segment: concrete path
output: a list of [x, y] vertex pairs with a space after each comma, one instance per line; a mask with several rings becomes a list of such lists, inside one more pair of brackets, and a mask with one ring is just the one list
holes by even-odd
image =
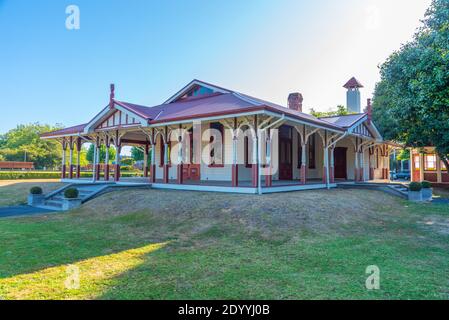
[[434, 198], [432, 201], [432, 203], [443, 204], [449, 204], [449, 199], [445, 198]]
[[0, 218], [8, 217], [21, 216], [28, 215], [32, 215], [48, 213], [56, 212], [56, 211], [45, 209], [37, 208], [26, 205], [22, 205], [20, 206], [0, 207]]

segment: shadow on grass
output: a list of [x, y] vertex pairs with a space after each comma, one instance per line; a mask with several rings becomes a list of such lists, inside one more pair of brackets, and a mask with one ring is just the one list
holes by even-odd
[[86, 299], [94, 298], [100, 294], [107, 288], [113, 285], [111, 282], [116, 277], [130, 269], [135, 268], [144, 262], [144, 257], [152, 253], [165, 247], [168, 243], [157, 243], [108, 255], [95, 257], [79, 261], [69, 265], [61, 265], [40, 270], [30, 273], [13, 276], [8, 278], [0, 279], [0, 296], [6, 299]]
[[55, 266], [70, 264], [94, 257], [107, 255], [145, 246], [149, 243], [161, 243], [169, 240], [163, 233], [163, 227], [160, 233], [154, 232], [150, 213], [143, 214], [139, 213], [120, 216], [98, 216], [84, 211], [67, 213], [43, 215], [31, 217], [12, 219], [0, 219], [0, 240], [2, 244], [0, 252], [0, 278], [6, 278], [25, 273], [29, 273]]

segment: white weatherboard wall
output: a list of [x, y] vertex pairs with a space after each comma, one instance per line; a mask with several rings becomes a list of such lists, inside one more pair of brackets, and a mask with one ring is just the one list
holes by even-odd
[[[163, 168], [164, 167], [160, 166], [161, 161], [162, 163], [164, 162], [160, 160], [163, 159], [163, 155], [161, 155], [162, 139], [161, 140], [158, 136], [156, 147], [156, 179], [163, 179]], [[172, 165], [169, 169], [169, 179], [176, 179], [177, 177], [177, 167], [176, 165]], [[175, 142], [174, 143], [173, 141], [172, 146], [174, 146]], [[173, 155], [173, 149], [171, 152], [172, 152]]]
[[[233, 146], [231, 133], [225, 129], [224, 148], [224, 156], [226, 160], [224, 167], [212, 167], [205, 163], [201, 162], [201, 180], [206, 181], [232, 181], [232, 160]], [[307, 160], [307, 179], [322, 179], [324, 162], [323, 151], [323, 144], [320, 136], [316, 133], [315, 140], [315, 169], [309, 168], [308, 157], [308, 145], [306, 150]], [[347, 176], [348, 180], [354, 180], [354, 170], [355, 166], [354, 162], [355, 156], [353, 144], [349, 137], [338, 142], [336, 147], [344, 147], [347, 151]], [[297, 132], [293, 129], [293, 145], [292, 150], [293, 180], [300, 180], [300, 169], [298, 168], [299, 146], [299, 140]], [[244, 163], [243, 154], [239, 152], [239, 181], [251, 181], [252, 177], [252, 171], [250, 167], [247, 169]], [[156, 179], [163, 179], [163, 168], [159, 166], [160, 162], [161, 139], [158, 136], [156, 147]], [[364, 156], [364, 174], [365, 180], [369, 180], [369, 152], [365, 149]], [[169, 179], [177, 179], [177, 165], [172, 165], [169, 170]], [[379, 157], [379, 168], [375, 169], [375, 178], [381, 178], [383, 163]], [[172, 142], [172, 151], [171, 149], [172, 158], [177, 156], [178, 152], [178, 147], [177, 142]], [[202, 151], [207, 155], [210, 151], [208, 146], [209, 140], [202, 141]], [[249, 159], [252, 159], [252, 139], [249, 139]], [[202, 123], [202, 134], [209, 128], [209, 123]], [[279, 172], [273, 173], [273, 180], [279, 180]], [[261, 181], [265, 181], [264, 176]]]
[[[202, 161], [201, 162], [201, 180], [208, 181], [206, 180], [221, 181], [231, 181], [232, 177], [232, 164], [226, 164], [222, 167], [212, 167]], [[163, 168], [158, 165], [161, 163], [161, 149], [162, 141], [158, 136], [156, 147], [156, 179], [163, 179]], [[224, 149], [224, 155], [227, 163], [231, 163], [230, 159], [232, 159], [232, 138], [227, 130], [225, 130]], [[171, 144], [172, 148], [170, 153], [172, 159], [176, 159], [178, 152], [178, 143], [174, 140]], [[172, 165], [169, 170], [169, 179], [177, 179], [177, 165]], [[208, 154], [209, 154], [210, 150], [208, 146], [209, 142], [207, 140], [202, 142], [202, 152]], [[202, 123], [202, 127], [201, 130], [203, 135], [205, 130], [209, 129], [209, 123]]]
[[[223, 167], [216, 167], [210, 166], [206, 163], [204, 161], [201, 161], [201, 180], [226, 181], [232, 181], [232, 158], [233, 146], [231, 133], [229, 130], [225, 130], [224, 141], [224, 161], [225, 163]], [[209, 141], [202, 141], [202, 151], [206, 156], [210, 154], [210, 150]], [[209, 129], [209, 123], [204, 123], [202, 126], [202, 137], [204, 132]], [[203, 136], [206, 137], [206, 135]]]
[[369, 165], [370, 165], [369, 156], [369, 150], [367, 149], [365, 150], [364, 151], [364, 158], [363, 169], [364, 169], [363, 173], [364, 177], [364, 181], [368, 181], [369, 179], [369, 174], [370, 170]]

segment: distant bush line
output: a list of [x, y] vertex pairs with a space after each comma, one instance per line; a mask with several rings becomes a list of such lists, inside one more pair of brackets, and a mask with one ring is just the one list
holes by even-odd
[[[61, 173], [57, 171], [51, 171], [53, 172], [45, 171], [0, 171], [0, 180], [7, 180], [30, 179], [58, 179], [61, 177]], [[142, 176], [142, 173], [138, 172], [121, 172], [121, 177], [135, 177]], [[92, 177], [92, 172], [81, 172], [81, 178], [87, 178]], [[111, 179], [113, 176], [111, 174]], [[100, 175], [103, 176], [103, 173]]]

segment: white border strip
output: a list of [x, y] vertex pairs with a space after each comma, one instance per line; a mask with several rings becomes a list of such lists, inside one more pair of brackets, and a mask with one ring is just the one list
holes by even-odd
[[[299, 191], [311, 190], [322, 189], [327, 189], [327, 185], [325, 184], [316, 184], [312, 185], [304, 185], [288, 186], [270, 187], [266, 187], [262, 188], [262, 192], [263, 194], [274, 193], [286, 192]], [[330, 188], [336, 188], [338, 184], [329, 184]]]
[[232, 193], [255, 194], [257, 193], [257, 188], [253, 188], [249, 187], [248, 188], [236, 187], [208, 186], [194, 185], [189, 185], [185, 184], [181, 185], [177, 184], [169, 184], [153, 183], [151, 188], [158, 189], [184, 190], [192, 191], [215, 192]]

